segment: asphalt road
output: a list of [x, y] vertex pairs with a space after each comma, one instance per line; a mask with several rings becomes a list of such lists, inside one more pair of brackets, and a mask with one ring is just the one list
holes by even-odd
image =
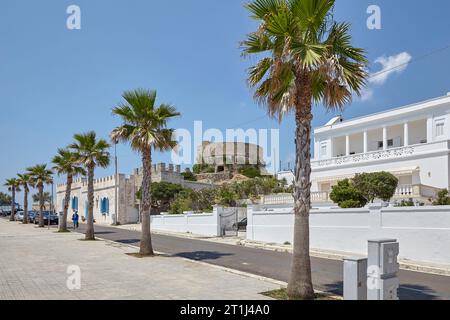
[[[154, 249], [160, 252], [229, 268], [282, 281], [288, 282], [291, 259], [291, 254], [260, 249], [218, 243], [163, 235], [153, 234]], [[401, 300], [430, 300], [441, 299], [450, 300], [450, 277], [401, 270], [399, 276], [401, 284], [399, 294]], [[315, 289], [342, 295], [343, 263], [339, 261], [312, 257], [312, 273]], [[117, 242], [135, 246], [139, 246], [140, 232], [96, 225], [95, 230], [98, 237]], [[83, 232], [84, 226], [80, 225], [78, 232]]]

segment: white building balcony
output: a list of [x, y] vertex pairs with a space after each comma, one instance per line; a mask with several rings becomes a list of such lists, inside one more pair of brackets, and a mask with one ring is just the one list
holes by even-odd
[[384, 150], [372, 151], [364, 153], [358, 153], [344, 156], [340, 156], [326, 159], [316, 160], [312, 160], [311, 165], [313, 170], [329, 169], [333, 167], [354, 166], [352, 165], [369, 164], [372, 162], [377, 162], [399, 160], [411, 157], [417, 157], [442, 153], [444, 154], [449, 152], [450, 148], [450, 141], [446, 140], [436, 142], [389, 148]]

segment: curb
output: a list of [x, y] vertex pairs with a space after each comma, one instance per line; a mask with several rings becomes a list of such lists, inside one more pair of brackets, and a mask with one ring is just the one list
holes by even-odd
[[[176, 257], [190, 263], [192, 263], [219, 270], [226, 272], [244, 277], [251, 278], [257, 280], [266, 282], [286, 288], [289, 284], [287, 282], [281, 281], [266, 277], [234, 269], [212, 264], [206, 262], [194, 260], [186, 258], [180, 257]], [[120, 244], [120, 246], [124, 246], [134, 250], [138, 249], [138, 247], [128, 244], [117, 243], [117, 242], [110, 240], [98, 237], [96, 239], [112, 244]], [[322, 291], [318, 290], [314, 290], [316, 294], [320, 294], [337, 300], [343, 300], [343, 297], [334, 295], [327, 292]], [[155, 250], [155, 254], [163, 256], [170, 256], [169, 254]]]

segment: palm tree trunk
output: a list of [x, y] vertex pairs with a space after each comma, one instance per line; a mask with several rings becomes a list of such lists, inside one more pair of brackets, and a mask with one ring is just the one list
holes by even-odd
[[67, 232], [67, 223], [68, 211], [71, 193], [71, 189], [73, 181], [73, 175], [69, 174], [67, 176], [66, 187], [64, 203], [63, 214], [62, 220], [59, 227], [59, 232]]
[[40, 207], [39, 222], [39, 227], [41, 228], [45, 227], [44, 223], [44, 219], [43, 214], [45, 203], [44, 204], [43, 189], [44, 189], [43, 185], [39, 185], [38, 187], [39, 195], [40, 199], [39, 200]]
[[150, 226], [151, 218], [151, 179], [151, 172], [152, 162], [151, 149], [150, 147], [143, 151], [142, 159], [143, 167], [142, 197], [141, 214], [142, 219], [140, 249], [140, 255], [146, 256], [150, 256], [154, 255], [152, 244], [151, 235], [151, 224]]
[[294, 245], [290, 278], [288, 288], [288, 294], [290, 299], [300, 299], [309, 300], [315, 297], [312, 283], [311, 272], [309, 229], [309, 217], [311, 206], [311, 184], [310, 180], [311, 172], [311, 153], [310, 149], [311, 143], [311, 127], [312, 117], [311, 104], [312, 98], [309, 77], [304, 74], [299, 77], [297, 88], [299, 89], [296, 110], [296, 157], [294, 197], [295, 203]]
[[94, 198], [94, 166], [89, 164], [88, 169], [88, 209], [87, 224], [85, 236], [85, 240], [95, 240], [94, 225], [93, 220], [94, 220], [93, 216]]
[[16, 209], [15, 200], [15, 191], [16, 191], [14, 187], [12, 189], [12, 195], [11, 212], [10, 221], [15, 221], [15, 207]]
[[24, 224], [28, 224], [28, 189], [26, 186], [24, 189], [24, 210], [23, 219], [22, 223]]

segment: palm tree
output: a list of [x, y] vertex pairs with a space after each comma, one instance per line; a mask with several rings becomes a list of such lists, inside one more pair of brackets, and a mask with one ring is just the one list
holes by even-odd
[[51, 194], [48, 192], [44, 192], [41, 197], [41, 195], [39, 193], [35, 194], [32, 195], [33, 204], [34, 203], [40, 204], [41, 200], [42, 199], [44, 210], [46, 210], [47, 206], [48, 203], [49, 205], [49, 210], [51, 209], [50, 206], [51, 206], [52, 198]]
[[26, 174], [18, 174], [18, 181], [19, 183], [22, 187], [24, 191], [24, 205], [23, 224], [28, 224], [28, 195], [30, 190], [29, 189], [31, 179], [31, 175], [24, 173]]
[[10, 191], [12, 195], [11, 204], [11, 212], [10, 221], [15, 221], [15, 208], [16, 210], [15, 196], [16, 192], [20, 192], [20, 185], [19, 181], [15, 178], [11, 178], [13, 179], [7, 179], [5, 185], [7, 188], [8, 186], [8, 191]]
[[70, 197], [71, 197], [71, 190], [74, 177], [78, 175], [86, 175], [86, 171], [79, 163], [79, 159], [78, 154], [66, 149], [58, 149], [58, 153], [52, 160], [54, 165], [53, 169], [59, 176], [64, 174], [67, 176], [66, 181], [66, 186], [64, 203], [63, 214], [62, 220], [59, 225], [59, 232], [67, 232], [67, 220]]
[[335, 0], [255, 0], [245, 6], [260, 24], [259, 29], [255, 32], [249, 34], [243, 44], [243, 56], [260, 55], [261, 59], [258, 64], [250, 68], [248, 80], [250, 86], [255, 89], [255, 99], [258, 103], [267, 107], [269, 116], [274, 117], [281, 121], [283, 117], [292, 112], [296, 122], [296, 158], [294, 195], [295, 201], [294, 251], [288, 292], [290, 299], [314, 299], [314, 292], [311, 279], [311, 267], [309, 249], [309, 212], [311, 207], [310, 176], [312, 105], [322, 103], [327, 110], [342, 110], [346, 104], [351, 102], [353, 93], [359, 95], [366, 82], [367, 74], [367, 61], [364, 50], [352, 46], [349, 23], [336, 23], [332, 16]]
[[27, 174], [29, 174], [31, 178], [30, 181], [30, 185], [38, 189], [39, 201], [40, 208], [39, 211], [39, 227], [44, 227], [44, 220], [43, 215], [44, 205], [44, 185], [47, 185], [53, 183], [53, 176], [52, 178], [53, 172], [47, 169], [47, 164], [41, 164], [33, 167], [27, 168]]
[[142, 156], [143, 173], [141, 210], [142, 229], [140, 247], [140, 255], [147, 256], [154, 255], [151, 238], [150, 218], [151, 210], [151, 187], [152, 149], [162, 151], [169, 150], [175, 147], [176, 143], [172, 141], [173, 129], [168, 129], [167, 124], [169, 119], [180, 115], [173, 106], [165, 104], [155, 107], [157, 92], [140, 89], [137, 90], [124, 92], [123, 97], [125, 103], [114, 108], [112, 112], [123, 120], [123, 125], [114, 129], [111, 134], [111, 137], [114, 142], [121, 141], [130, 143], [132, 149], [138, 151]]
[[84, 134], [75, 134], [74, 136], [75, 142], [69, 146], [69, 149], [76, 154], [78, 159], [77, 162], [82, 165], [87, 169], [88, 185], [88, 208], [87, 225], [85, 237], [86, 240], [95, 240], [93, 211], [94, 201], [94, 172], [96, 167], [107, 168], [110, 162], [110, 154], [108, 150], [110, 146], [106, 140], [102, 139], [97, 140], [96, 132], [92, 131]]

